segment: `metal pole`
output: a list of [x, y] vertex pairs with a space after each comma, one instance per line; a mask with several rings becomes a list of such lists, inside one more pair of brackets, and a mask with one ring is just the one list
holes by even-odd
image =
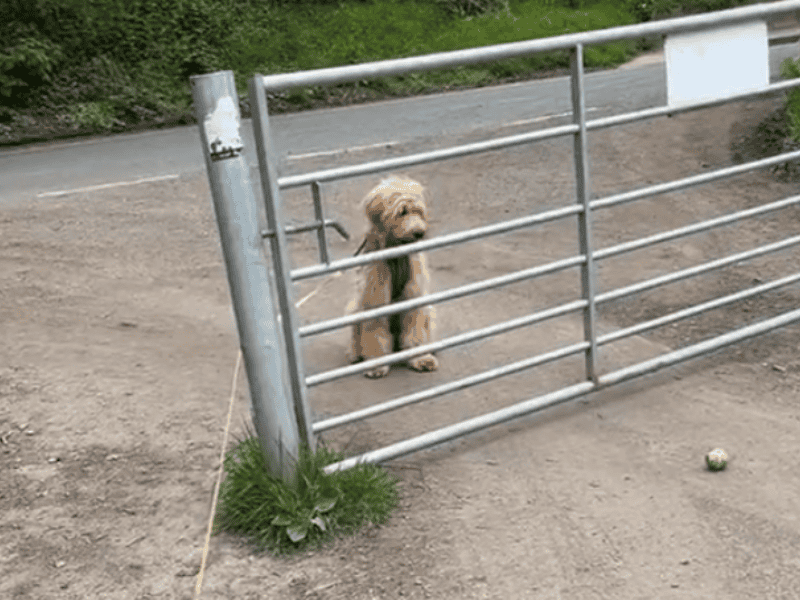
[[[278, 300], [285, 347], [292, 403], [300, 439], [311, 450], [315, 450], [315, 440], [311, 425], [311, 417], [308, 402], [297, 327], [297, 319], [291, 293], [292, 287], [287, 245], [277, 170], [275, 159], [277, 155], [274, 150], [270, 133], [267, 99], [262, 83], [263, 77], [256, 74], [249, 83], [249, 95], [260, 175], [268, 226], [274, 233], [270, 238], [272, 262], [276, 280]], [[323, 223], [322, 214], [318, 209], [317, 218]], [[324, 227], [320, 227], [322, 234], [324, 240]]]
[[320, 225], [317, 230], [318, 246], [321, 264], [330, 264], [330, 259], [328, 251], [328, 244], [326, 228], [324, 224], [325, 222], [324, 211], [322, 203], [320, 186], [319, 182], [312, 182], [311, 187], [315, 213], [315, 218]]
[[259, 220], [258, 205], [250, 179], [248, 163], [242, 154], [238, 98], [232, 70], [190, 77], [194, 104], [208, 176], [244, 362], [249, 384], [253, 422], [266, 456], [267, 466], [271, 473], [287, 482], [293, 479], [301, 442], [286, 379], [283, 351], [277, 326], [278, 320], [273, 298]]
[[583, 299], [588, 302], [584, 310], [584, 340], [589, 343], [585, 353], [585, 359], [587, 378], [592, 381], [597, 382], [596, 365], [596, 354], [597, 348], [595, 326], [596, 315], [594, 293], [594, 267], [591, 228], [591, 194], [590, 169], [588, 155], [588, 137], [586, 123], [585, 92], [583, 64], [583, 46], [578, 43], [571, 53], [571, 92], [574, 122], [579, 126], [579, 131], [574, 134], [574, 152], [577, 202], [582, 205], [583, 211], [577, 214], [578, 221], [579, 253], [586, 257], [581, 267], [581, 291]]

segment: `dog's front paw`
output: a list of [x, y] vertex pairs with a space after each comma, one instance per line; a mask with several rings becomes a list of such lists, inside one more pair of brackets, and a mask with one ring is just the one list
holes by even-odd
[[366, 377], [375, 379], [377, 378], [381, 378], [385, 376], [389, 373], [390, 367], [391, 366], [385, 365], [375, 369], [367, 371], [364, 374]]
[[438, 361], [433, 354], [425, 354], [408, 360], [408, 366], [413, 369], [419, 371], [434, 371], [438, 369]]

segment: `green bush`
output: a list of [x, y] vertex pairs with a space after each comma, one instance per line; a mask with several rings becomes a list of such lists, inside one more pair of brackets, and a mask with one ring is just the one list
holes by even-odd
[[501, 12], [508, 12], [510, 9], [508, 0], [434, 0], [448, 12], [461, 18]]
[[111, 130], [115, 123], [115, 112], [112, 103], [107, 101], [98, 102], [78, 103], [69, 107], [70, 116], [75, 128], [78, 129], [96, 132], [102, 132]]
[[0, 95], [7, 99], [12, 104], [21, 104], [27, 97], [31, 89], [36, 88], [51, 80], [51, 76], [64, 57], [61, 47], [49, 40], [36, 37], [24, 37], [14, 45], [0, 52]]
[[727, 9], [746, 4], [754, 4], [759, 0], [624, 0], [620, 3], [640, 21], [646, 21], [654, 19], [674, 17], [679, 16]]

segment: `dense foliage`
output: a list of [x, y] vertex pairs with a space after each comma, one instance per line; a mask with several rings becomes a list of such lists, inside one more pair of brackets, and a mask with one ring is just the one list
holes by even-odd
[[[331, 66], [485, 45], [601, 28], [682, 13], [726, 8], [752, 0], [313, 0], [46, 0], [0, 0], [0, 143], [83, 132], [118, 130], [192, 121], [188, 80], [191, 75], [223, 69], [234, 70], [241, 93], [253, 72], [270, 73]], [[489, 64], [341, 86], [326, 90], [300, 90], [276, 99], [274, 109], [289, 110], [463, 86], [485, 85], [567, 66], [564, 53]], [[639, 49], [632, 42], [587, 48], [586, 57], [588, 67], [611, 66], [624, 61]]]

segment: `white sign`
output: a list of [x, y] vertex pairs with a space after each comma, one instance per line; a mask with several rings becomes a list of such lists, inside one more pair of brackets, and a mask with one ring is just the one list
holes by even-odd
[[727, 97], [739, 93], [758, 90], [767, 86], [769, 82], [769, 54], [766, 22], [761, 21], [747, 23], [701, 31], [675, 34], [667, 37], [665, 44], [668, 102], [668, 106], [680, 106], [700, 101]]

